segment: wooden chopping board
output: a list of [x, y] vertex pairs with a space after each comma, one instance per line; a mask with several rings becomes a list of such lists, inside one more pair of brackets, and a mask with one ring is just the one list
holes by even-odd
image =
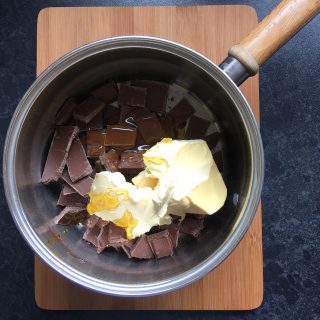
[[[195, 6], [193, 7], [126, 7], [64, 8], [47, 8], [41, 11], [38, 17], [37, 42], [37, 71], [38, 75], [56, 59], [73, 49], [92, 41], [112, 36], [136, 34], [161, 37], [181, 43], [201, 53], [218, 64], [226, 56], [228, 48], [239, 41], [257, 24], [257, 17], [253, 8], [246, 6]], [[35, 257], [35, 298], [39, 308], [56, 310], [93, 309], [172, 310], [247, 310], [257, 308], [262, 303], [263, 293], [262, 227], [260, 206], [253, 222], [247, 233], [233, 253], [218, 267], [201, 280], [180, 290], [163, 295], [144, 298], [121, 298], [98, 294], [78, 286], [59, 275], [37, 257]], [[259, 121], [259, 91], [258, 76], [248, 80], [241, 88]]]

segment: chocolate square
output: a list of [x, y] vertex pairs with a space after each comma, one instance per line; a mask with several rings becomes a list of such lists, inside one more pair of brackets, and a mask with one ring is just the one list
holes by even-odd
[[210, 125], [210, 123], [209, 121], [198, 117], [193, 115], [194, 116], [191, 116], [189, 121], [188, 126], [186, 130], [185, 137], [187, 139], [202, 139], [205, 137], [207, 130]]
[[103, 110], [103, 121], [104, 125], [110, 125], [119, 124], [120, 118], [120, 108], [110, 105], [106, 105]]
[[131, 125], [135, 126], [135, 122], [137, 118], [142, 116], [146, 116], [150, 114], [150, 111], [148, 110], [149, 109], [136, 107], [126, 106], [125, 105], [121, 107], [121, 111], [119, 123], [125, 125]]
[[136, 119], [136, 122], [138, 126], [138, 129], [141, 135], [146, 142], [148, 144], [152, 144], [161, 140], [165, 135], [165, 134], [159, 121], [156, 115], [155, 114], [151, 114], [148, 116], [140, 117]]
[[147, 236], [147, 240], [156, 258], [159, 258], [173, 255], [173, 246], [171, 240], [170, 235], [168, 230], [163, 230], [163, 231], [153, 234]]
[[81, 104], [77, 105], [74, 109], [73, 114], [74, 119], [77, 120], [81, 121], [87, 124], [100, 112], [101, 112], [104, 107], [105, 104], [101, 101], [97, 99], [92, 96], [89, 96], [88, 98], [84, 100]]
[[72, 188], [83, 197], [87, 196], [90, 190], [93, 180], [90, 176], [88, 176], [78, 181], [73, 183], [70, 178], [66, 169], [61, 176], [62, 179]]
[[112, 149], [105, 153], [105, 152], [101, 155], [99, 157], [101, 164], [105, 169], [106, 170], [111, 172], [115, 172], [119, 171], [118, 168], [119, 163], [120, 161], [119, 156], [119, 152], [113, 149]]
[[130, 150], [126, 150], [121, 153], [121, 157], [120, 162], [118, 166], [119, 171], [123, 173], [135, 174], [135, 175], [144, 170], [145, 166], [143, 159], [143, 155], [144, 151]]
[[119, 125], [108, 125], [107, 128], [106, 139], [105, 144], [106, 146], [115, 147], [120, 147], [127, 148], [134, 147], [136, 142], [136, 133], [137, 135], [136, 128], [134, 128], [129, 126]]
[[100, 100], [106, 104], [107, 104], [111, 103], [117, 100], [118, 93], [118, 89], [116, 84], [114, 81], [110, 81], [105, 84], [99, 87], [91, 92], [92, 96]]
[[154, 112], [165, 112], [168, 94], [169, 85], [153, 81], [141, 80], [134, 80], [136, 81], [131, 81], [131, 85], [138, 87], [142, 87], [147, 89], [146, 106], [148, 109]]
[[140, 236], [134, 245], [130, 252], [131, 257], [132, 257], [140, 259], [150, 259], [154, 258], [154, 255], [149, 244], [147, 240], [147, 236], [145, 235]]
[[121, 84], [118, 96], [118, 101], [119, 105], [124, 106], [124, 105], [129, 106], [133, 106], [140, 107], [144, 108], [146, 103], [146, 98], [147, 90], [144, 88], [136, 87], [123, 84]]
[[180, 126], [183, 122], [187, 120], [194, 112], [195, 111], [192, 105], [184, 98], [166, 114], [171, 117], [172, 117], [176, 127]]
[[87, 202], [86, 198], [85, 198], [80, 195], [74, 190], [70, 187], [65, 185], [60, 193], [59, 198], [57, 202], [57, 205], [63, 206], [76, 207], [82, 207], [86, 206]]

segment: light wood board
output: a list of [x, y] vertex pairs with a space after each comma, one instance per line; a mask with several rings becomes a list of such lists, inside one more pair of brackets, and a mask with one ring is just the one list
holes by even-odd
[[[253, 8], [246, 6], [197, 6], [195, 7], [107, 7], [85, 8], [48, 8], [41, 11], [38, 18], [37, 41], [37, 74], [41, 73], [45, 68], [62, 55], [75, 48], [95, 40], [113, 36], [131, 34], [157, 36], [178, 42], [198, 51], [218, 64], [226, 55], [228, 48], [243, 38], [257, 23], [257, 17]], [[217, 268], [201, 280], [189, 286], [174, 292], [159, 296], [144, 298], [119, 298], [98, 294], [78, 286], [59, 275], [38, 258], [35, 258], [35, 296], [38, 306], [44, 309], [64, 310], [71, 309], [86, 309], [189, 310], [247, 310], [256, 308], [262, 303], [263, 295], [262, 225], [261, 218], [261, 207], [259, 207], [257, 214], [249, 230], [235, 251]], [[252, 107], [256, 117], [259, 121], [259, 105], [258, 78], [254, 77], [243, 84], [241, 88]]]

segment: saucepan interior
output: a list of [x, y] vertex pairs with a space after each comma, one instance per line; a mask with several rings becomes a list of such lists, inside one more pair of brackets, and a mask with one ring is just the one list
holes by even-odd
[[[35, 85], [23, 99], [14, 117], [8, 135], [6, 148], [8, 153], [5, 160], [6, 184], [8, 201], [14, 217], [22, 233], [33, 248], [47, 263], [67, 277], [83, 285], [102, 292], [120, 295], [143, 295], [159, 293], [179, 287], [195, 280], [220, 263], [231, 251], [242, 237], [254, 215], [262, 184], [262, 161], [261, 146], [255, 144], [260, 141], [252, 115], [245, 100], [233, 85], [228, 88], [224, 83], [230, 82], [215, 65], [191, 51], [169, 44], [145, 45], [142, 41], [129, 44], [113, 45], [101, 43], [67, 57], [42, 76]], [[58, 109], [67, 97], [74, 96], [80, 97], [107, 79], [122, 81], [134, 79], [146, 79], [160, 81], [183, 88], [188, 96], [198, 101], [198, 106], [218, 128], [223, 138], [221, 146], [224, 157], [224, 177], [228, 191], [227, 201], [222, 209], [208, 220], [206, 227], [197, 240], [185, 239], [175, 252], [174, 256], [158, 260], [142, 261], [128, 259], [125, 255], [110, 251], [98, 255], [93, 247], [81, 240], [84, 230], [80, 227], [66, 227], [54, 225], [53, 218], [60, 210], [55, 206], [60, 188], [53, 186], [45, 186], [39, 182], [54, 129], [53, 119]]]

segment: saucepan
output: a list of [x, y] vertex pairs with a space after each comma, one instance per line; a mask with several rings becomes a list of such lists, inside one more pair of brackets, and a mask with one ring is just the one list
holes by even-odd
[[[218, 66], [190, 48], [162, 39], [148, 37], [128, 36], [105, 39], [88, 44], [67, 54], [47, 68], [37, 79], [23, 97], [16, 110], [7, 133], [4, 155], [4, 182], [7, 201], [16, 225], [25, 239], [38, 256], [63, 276], [83, 286], [102, 293], [123, 296], [145, 296], [163, 293], [182, 287], [199, 279], [216, 267], [234, 250], [253, 220], [260, 198], [264, 173], [264, 161], [263, 148], [258, 126], [248, 103], [238, 87], [247, 78], [256, 74], [260, 66], [307, 22], [319, 12], [320, 0], [284, 0], [242, 42], [230, 48], [228, 57]], [[54, 130], [53, 119], [58, 109], [67, 97], [79, 95], [107, 79], [126, 81], [134, 78], [157, 80], [181, 87], [201, 101], [201, 108], [205, 108], [209, 118], [217, 123], [224, 140], [224, 157], [226, 169], [224, 176], [228, 190], [228, 196], [224, 207], [208, 220], [208, 225], [197, 240], [184, 241], [173, 256], [157, 260], [143, 261], [130, 259], [116, 252], [107, 252], [97, 255], [93, 247], [81, 240], [83, 232], [80, 225], [65, 232], [51, 221], [57, 213], [56, 203], [58, 190], [42, 185], [40, 181], [48, 146]], [[59, 233], [61, 240], [53, 242], [47, 241]]]

